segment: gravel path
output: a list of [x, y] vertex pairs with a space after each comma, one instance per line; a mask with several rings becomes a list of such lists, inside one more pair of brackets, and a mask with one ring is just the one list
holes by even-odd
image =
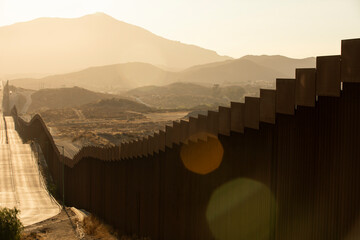
[[[1, 132], [6, 131], [7, 145], [3, 140], [3, 134], [1, 135], [0, 154], [0, 207], [6, 207], [11, 208], [16, 207], [21, 211], [19, 216], [24, 226], [27, 226], [39, 222], [57, 215], [60, 211], [60, 206], [51, 196], [47, 191], [42, 177], [39, 171], [36, 159], [29, 144], [23, 144], [21, 139], [15, 129], [13, 119], [12, 117], [5, 117], [5, 121], [0, 121], [0, 128]], [[4, 116], [0, 115], [0, 119]]]

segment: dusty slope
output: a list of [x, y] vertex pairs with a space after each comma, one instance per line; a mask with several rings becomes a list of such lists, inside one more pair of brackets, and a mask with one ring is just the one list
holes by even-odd
[[71, 87], [76, 86], [88, 89], [94, 91], [119, 92], [146, 85], [150, 85], [152, 84], [159, 85], [164, 84], [168, 81], [174, 78], [173, 76], [175, 73], [165, 71], [150, 64], [142, 63], [137, 63], [130, 63], [93, 67], [76, 72], [49, 76], [38, 79], [16, 79], [10, 81], [12, 85], [29, 89], [39, 89], [40, 87], [49, 88]]
[[252, 61], [241, 59], [235, 59], [237, 60], [227, 61], [223, 63], [225, 64], [218, 63], [192, 69], [189, 69], [183, 72], [178, 76], [178, 80], [181, 81], [212, 84], [218, 83], [223, 84], [231, 84], [243, 82], [250, 82], [260, 80], [271, 80], [282, 74], [279, 71], [266, 67], [259, 65]]
[[44, 89], [34, 92], [31, 96], [31, 103], [28, 109], [28, 112], [35, 112], [41, 109], [45, 110], [46, 109], [72, 108], [78, 106], [79, 106], [100, 100], [100, 99], [113, 98], [114, 95], [98, 93], [77, 87], [72, 88], [48, 89]]
[[[24, 226], [27, 226], [44, 220], [57, 215], [60, 211], [60, 207], [56, 201], [50, 196], [46, 189], [44, 181], [39, 174], [38, 165], [34, 154], [31, 149], [30, 144], [24, 144], [15, 129], [14, 122], [12, 117], [5, 117], [6, 129], [4, 127], [4, 121], [0, 120], [0, 125], [1, 131], [6, 131], [7, 140], [8, 144], [0, 144], [0, 164], [1, 168], [0, 177], [0, 207], [7, 207], [12, 208], [16, 206], [20, 211], [20, 219]], [[1, 119], [3, 117], [1, 113]]]
[[277, 55], [273, 56], [263, 55], [259, 56], [247, 55], [249, 56], [245, 56], [241, 59], [249, 60], [258, 64], [258, 65], [273, 69], [281, 73], [280, 77], [295, 77], [295, 69], [298, 68], [314, 68], [316, 63], [316, 59], [315, 57], [311, 57], [302, 59], [296, 59], [290, 58], [283, 56]]
[[154, 107], [167, 109], [186, 108], [199, 108], [207, 106], [207, 108], [216, 107], [219, 105], [228, 105], [230, 101], [241, 101], [246, 91], [242, 86], [230, 86], [218, 87], [216, 88], [212, 86], [210, 87], [203, 86], [192, 83], [179, 82], [163, 86], [150, 86], [142, 87], [131, 90], [126, 93], [126, 96], [130, 96]]
[[94, 66], [130, 62], [143, 62], [175, 69], [183, 69], [194, 65], [230, 59], [229, 57], [219, 56], [216, 52], [198, 47], [166, 39], [156, 35], [144, 29], [115, 19], [103, 13], [98, 13], [72, 19], [56, 18], [41, 18], [0, 28], [0, 68], [4, 71], [0, 74], [41, 73], [53, 73], [68, 72]]
[[11, 84], [21, 87], [31, 89], [39, 89], [39, 87], [53, 88], [79, 86], [94, 91], [98, 91], [114, 93], [120, 93], [138, 87], [152, 85], [164, 85], [179, 81], [211, 85], [216, 83], [231, 85], [247, 82], [262, 81], [273, 81], [279, 77], [293, 77], [295, 72], [296, 67], [315, 67], [315, 58], [297, 59], [293, 59], [281, 56], [247, 56], [239, 59], [199, 65], [195, 66], [179, 72], [174, 72], [166, 71], [152, 65], [143, 63], [134, 63], [118, 64], [105, 66], [93, 67], [77, 72], [51, 76], [39, 79], [20, 79], [12, 80]]

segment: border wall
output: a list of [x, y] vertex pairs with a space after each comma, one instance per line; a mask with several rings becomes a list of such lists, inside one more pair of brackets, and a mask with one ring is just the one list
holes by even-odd
[[[85, 209], [101, 218], [116, 228], [121, 234], [148, 236], [152, 239], [285, 239], [359, 239], [360, 230], [360, 39], [342, 40], [342, 55], [317, 57], [316, 69], [296, 69], [296, 79], [276, 79], [276, 90], [260, 89], [260, 98], [246, 97], [244, 103], [232, 103], [230, 108], [222, 107], [216, 112], [209, 111], [207, 116], [200, 115], [187, 121], [175, 122], [165, 130], [143, 139], [122, 144], [113, 148], [84, 147], [71, 159], [61, 156], [42, 118], [37, 114], [28, 123], [17, 116], [16, 108], [12, 110], [17, 130], [24, 141], [38, 139], [51, 173], [60, 193], [65, 187], [65, 200], [67, 205]], [[197, 168], [202, 171], [207, 158], [206, 152], [216, 155], [219, 151], [222, 157], [212, 171], [196, 173]], [[195, 156], [195, 164], [184, 159], [187, 154]], [[65, 185], [62, 184], [62, 167], [65, 163]], [[216, 152], [219, 145], [222, 149]]]
[[5, 85], [2, 90], [3, 91], [2, 108], [3, 115], [8, 116], [10, 115], [9, 94], [10, 96], [9, 82], [7, 81]]

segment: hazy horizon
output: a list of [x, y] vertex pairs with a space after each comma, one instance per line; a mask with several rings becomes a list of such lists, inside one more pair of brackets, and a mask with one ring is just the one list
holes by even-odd
[[[0, 61], [1, 77], [9, 79], [32, 77], [39, 78], [50, 75], [74, 72], [93, 67], [133, 62], [146, 63], [168, 71], [179, 71], [196, 66], [226, 61], [235, 59], [227, 56], [221, 56], [213, 50], [190, 44], [182, 43], [178, 41], [170, 40], [152, 33], [148, 30], [138, 26], [120, 21], [106, 14], [97, 13], [83, 16], [79, 18], [39, 18], [30, 21], [14, 24], [0, 28]], [[284, 56], [290, 61], [298, 60], [303, 58], [294, 59]], [[262, 54], [257, 56], [282, 56], [280, 55], [266, 55]]]
[[360, 21], [360, 2], [355, 0], [338, 1], [334, 0], [327, 1], [321, 0], [296, 2], [292, 1], [284, 2], [280, 0], [270, 1], [261, 0], [255, 1], [239, 1], [227, 0], [220, 2], [199, 0], [193, 1], [170, 2], [161, 0], [151, 1], [139, 0], [128, 2], [121, 2], [110, 0], [100, 1], [52, 1], [38, 0], [29, 2], [24, 0], [15, 1], [0, 0], [0, 27], [44, 17], [76, 18], [97, 12], [102, 12], [124, 22], [141, 27], [159, 36], [176, 41], [197, 46], [215, 51], [219, 54], [237, 58], [247, 55], [281, 55], [293, 58], [302, 58], [315, 56], [339, 54], [340, 50], [339, 40], [359, 37]]
[[[137, 25], [133, 24], [132, 23], [120, 20], [104, 12], [92, 12], [94, 13], [90, 13], [77, 17], [55, 17], [45, 16], [39, 17], [25, 21], [14, 22], [14, 23], [4, 25], [0, 25], [0, 28], [5, 27], [10, 27], [15, 25], [20, 24], [31, 22], [43, 19], [77, 19], [93, 15], [105, 15], [115, 19], [118, 21], [141, 28], [154, 34], [160, 37], [164, 38], [166, 37], [164, 37], [153, 32], [147, 29]], [[239, 56], [233, 56], [229, 54], [221, 54], [215, 50], [203, 47], [202, 46], [191, 43], [178, 41], [177, 39], [171, 39], [167, 38], [169, 40], [173, 41], [177, 41], [188, 45], [192, 45], [209, 50], [215, 51], [218, 54], [222, 56], [227, 56], [234, 59], [237, 59], [248, 56], [282, 56], [293, 59], [303, 59], [307, 58], [316, 57], [315, 55], [303, 56], [292, 56], [275, 53], [271, 54], [262, 53], [254, 54], [249, 53]], [[74, 71], [79, 70], [81, 69], [74, 69]]]

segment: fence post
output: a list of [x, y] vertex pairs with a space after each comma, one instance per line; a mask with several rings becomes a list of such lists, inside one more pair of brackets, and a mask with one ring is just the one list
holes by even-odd
[[272, 124], [275, 124], [275, 112], [276, 96], [276, 92], [275, 90], [265, 89], [260, 89], [260, 121]]
[[230, 108], [226, 107], [219, 106], [219, 133], [223, 135], [230, 136], [231, 118], [231, 113]]
[[340, 96], [341, 82], [341, 56], [324, 56], [322, 57], [317, 57], [316, 60], [317, 77], [316, 82], [316, 94], [319, 96], [331, 96], [338, 97]]
[[315, 106], [316, 92], [316, 69], [296, 69], [296, 73], [295, 92], [296, 100], [295, 104], [301, 106], [306, 106], [313, 107]]
[[276, 113], [291, 115], [294, 115], [295, 111], [295, 79], [276, 79]]
[[244, 133], [244, 122], [245, 108], [245, 103], [231, 102], [231, 131], [242, 133]]

